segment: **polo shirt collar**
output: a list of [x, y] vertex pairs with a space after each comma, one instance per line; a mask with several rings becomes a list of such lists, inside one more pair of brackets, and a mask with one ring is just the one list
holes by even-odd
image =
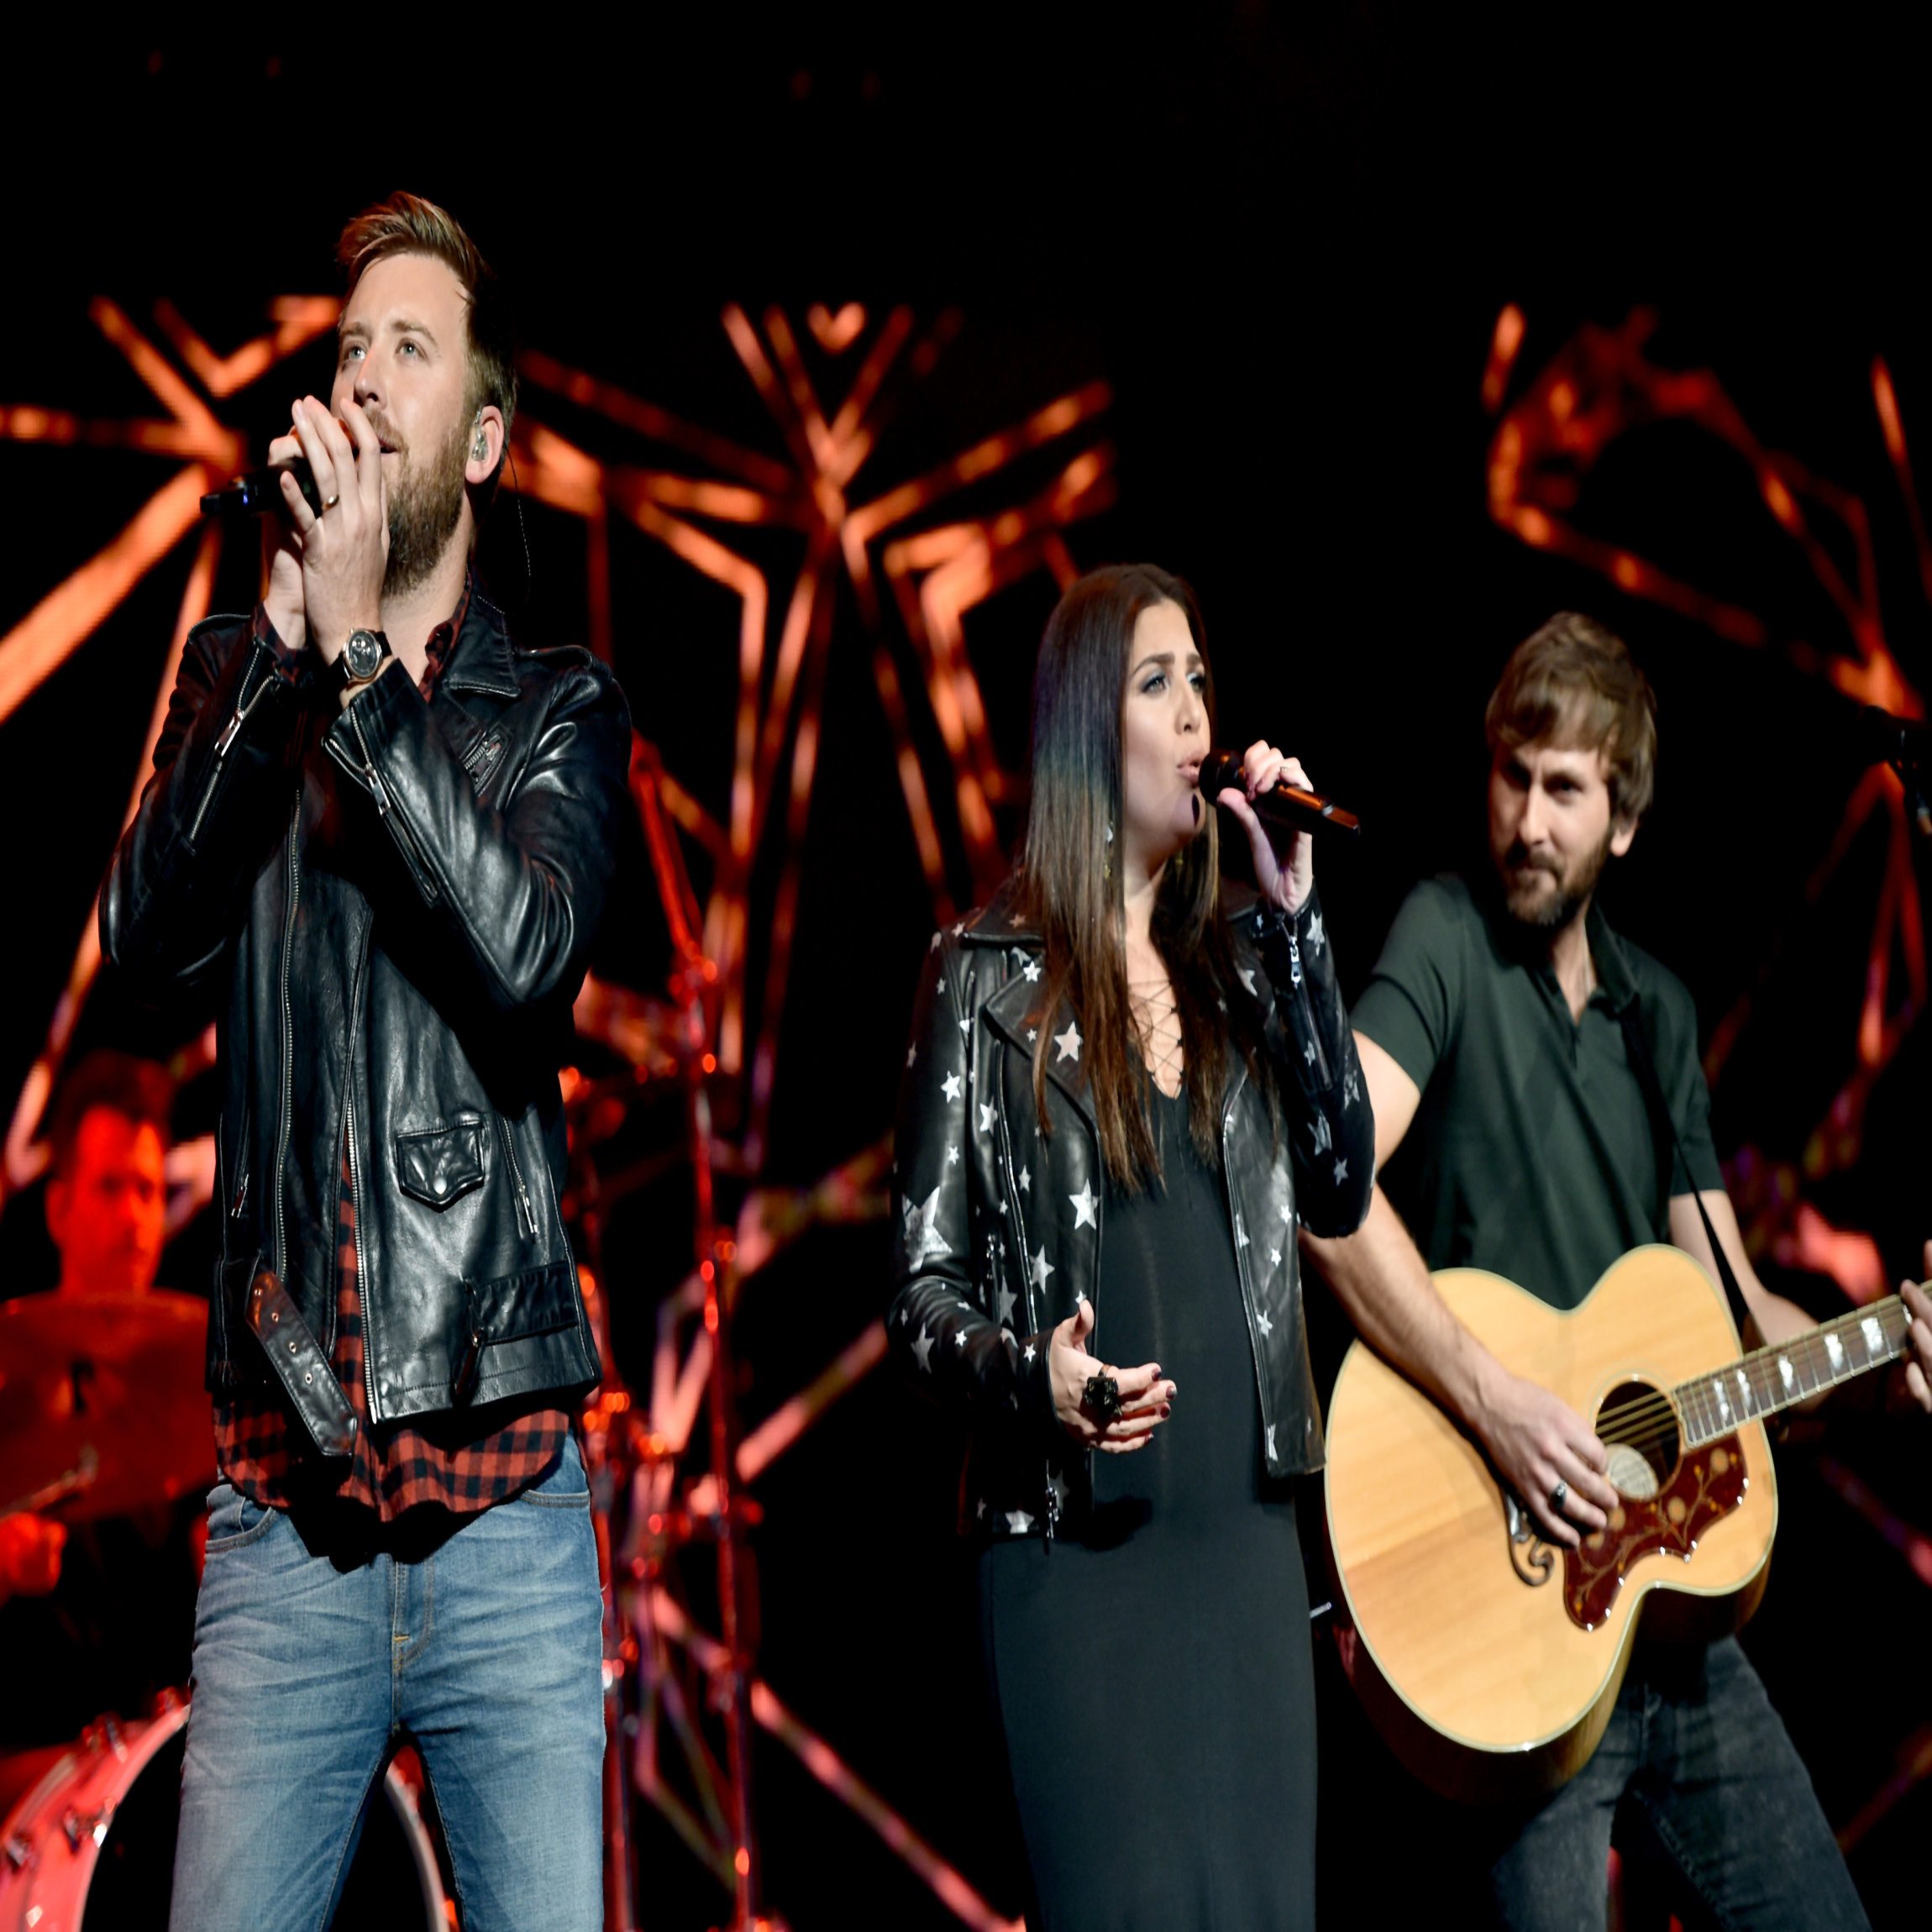
[[1609, 927], [1594, 895], [1586, 914], [1586, 929], [1599, 983], [1599, 993], [1613, 1012], [1620, 1014], [1638, 997], [1637, 984], [1620, 937]]

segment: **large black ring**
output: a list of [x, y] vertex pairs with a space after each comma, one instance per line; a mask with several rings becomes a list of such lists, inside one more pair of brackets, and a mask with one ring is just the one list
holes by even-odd
[[1096, 1373], [1088, 1378], [1084, 1387], [1084, 1404], [1092, 1415], [1104, 1425], [1116, 1420], [1122, 1411], [1118, 1379], [1110, 1373]]

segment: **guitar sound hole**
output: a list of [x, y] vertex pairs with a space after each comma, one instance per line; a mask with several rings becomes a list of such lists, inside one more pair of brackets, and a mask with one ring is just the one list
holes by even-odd
[[1598, 1410], [1594, 1428], [1609, 1452], [1609, 1480], [1622, 1494], [1636, 1500], [1653, 1498], [1669, 1480], [1678, 1462], [1680, 1445], [1677, 1414], [1666, 1394], [1656, 1388], [1642, 1382], [1625, 1381], [1609, 1391]]

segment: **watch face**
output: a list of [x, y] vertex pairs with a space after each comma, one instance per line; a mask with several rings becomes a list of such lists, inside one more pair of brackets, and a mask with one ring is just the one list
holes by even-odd
[[380, 668], [384, 656], [384, 647], [381, 639], [370, 631], [358, 629], [351, 633], [344, 645], [344, 658], [350, 678], [357, 681], [364, 681], [373, 677]]

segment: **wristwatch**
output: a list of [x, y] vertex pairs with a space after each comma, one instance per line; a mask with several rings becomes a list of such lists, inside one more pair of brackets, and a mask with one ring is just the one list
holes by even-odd
[[339, 693], [352, 694], [374, 680], [391, 654], [387, 639], [382, 633], [358, 628], [351, 631], [334, 666]]

